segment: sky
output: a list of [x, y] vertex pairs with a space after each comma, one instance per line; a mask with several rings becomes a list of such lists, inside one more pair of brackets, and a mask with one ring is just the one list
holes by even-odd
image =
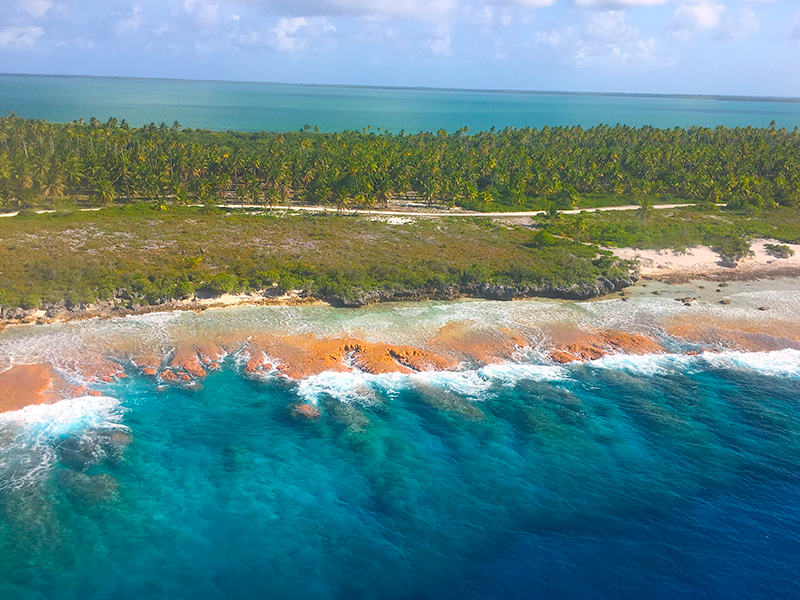
[[601, 92], [709, 94], [800, 97], [800, 0], [0, 0], [0, 72], [210, 79], [296, 83]]

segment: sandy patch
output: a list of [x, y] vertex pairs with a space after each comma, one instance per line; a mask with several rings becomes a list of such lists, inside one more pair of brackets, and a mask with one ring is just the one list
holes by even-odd
[[699, 246], [688, 248], [684, 254], [670, 250], [641, 250], [630, 248], [614, 248], [610, 249], [622, 259], [635, 259], [640, 261], [640, 273], [643, 278], [678, 282], [697, 279], [755, 278], [763, 276], [774, 276], [782, 274], [800, 274], [800, 244], [785, 244], [795, 251], [793, 256], [786, 258], [777, 258], [768, 252], [765, 244], [780, 244], [774, 240], [756, 239], [750, 243], [755, 255], [742, 260], [734, 267], [723, 265], [720, 256], [708, 246]]

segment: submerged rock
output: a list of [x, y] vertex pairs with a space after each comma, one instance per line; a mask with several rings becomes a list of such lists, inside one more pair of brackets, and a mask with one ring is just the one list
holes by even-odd
[[291, 414], [297, 418], [303, 420], [315, 420], [321, 416], [319, 409], [314, 405], [306, 403], [298, 403], [291, 406], [290, 409]]
[[119, 484], [112, 475], [106, 474], [89, 475], [85, 473], [68, 470], [61, 470], [58, 476], [58, 481], [61, 487], [71, 496], [80, 501], [90, 504], [95, 504], [102, 501], [116, 500], [118, 493]]
[[62, 464], [74, 471], [85, 471], [93, 466], [103, 463], [113, 466], [117, 465], [125, 451], [133, 441], [133, 437], [127, 430], [115, 428], [107, 429], [88, 430], [80, 434], [72, 434], [60, 441], [57, 445], [59, 460]]
[[84, 471], [91, 467], [100, 463], [105, 457], [105, 452], [100, 444], [89, 435], [84, 435], [72, 434], [60, 442], [57, 447], [60, 462], [73, 471]]

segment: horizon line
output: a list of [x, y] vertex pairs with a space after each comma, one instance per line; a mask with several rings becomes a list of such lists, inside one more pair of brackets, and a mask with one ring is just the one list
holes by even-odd
[[359, 84], [290, 83], [286, 82], [243, 80], [209, 79], [171, 77], [139, 76], [26, 73], [0, 72], [0, 76], [21, 77], [92, 79], [115, 79], [149, 81], [164, 81], [259, 85], [271, 85], [275, 86], [337, 88], [447, 92], [493, 93], [500, 94], [541, 95], [596, 96], [621, 97], [697, 99], [708, 99], [724, 101], [746, 101], [800, 103], [800, 97], [786, 96], [763, 96], [720, 94], [684, 93], [564, 91], [554, 90], [530, 90], [499, 88], [456, 88], [425, 86], [402, 86]]

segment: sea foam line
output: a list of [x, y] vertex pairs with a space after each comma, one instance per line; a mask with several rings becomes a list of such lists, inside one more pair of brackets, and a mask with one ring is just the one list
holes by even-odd
[[591, 368], [616, 369], [644, 376], [664, 375], [673, 372], [689, 374], [711, 369], [730, 369], [754, 371], [766, 376], [800, 378], [800, 351], [792, 349], [785, 349], [771, 352], [744, 352], [740, 351], [706, 352], [697, 355], [669, 354], [634, 355], [620, 354], [608, 355], [600, 359], [587, 363]]
[[327, 371], [298, 381], [297, 392], [303, 400], [316, 404], [326, 396], [346, 402], [368, 404], [376, 402], [376, 392], [381, 392], [390, 396], [420, 386], [432, 386], [441, 388], [467, 398], [478, 401], [484, 399], [486, 394], [497, 385], [512, 386], [520, 380], [553, 381], [567, 379], [567, 370], [561, 366], [506, 362], [475, 369], [455, 371], [428, 371], [405, 374], [401, 373], [371, 374], [356, 369], [346, 372]]

